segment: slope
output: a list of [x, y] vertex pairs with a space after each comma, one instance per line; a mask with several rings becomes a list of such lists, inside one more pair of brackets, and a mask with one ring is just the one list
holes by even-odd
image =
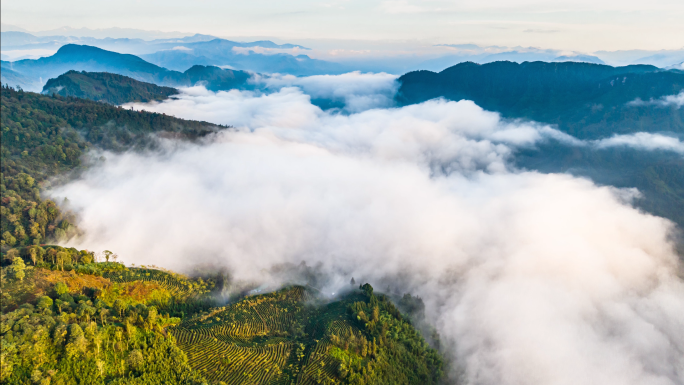
[[43, 93], [51, 94], [55, 93], [64, 96], [72, 96], [119, 105], [131, 102], [146, 102], [163, 100], [179, 92], [174, 88], [157, 86], [153, 84], [138, 81], [125, 76], [103, 72], [78, 72], [73, 70], [49, 80], [43, 88]]
[[561, 63], [527, 62], [520, 64], [509, 62], [496, 62], [488, 64], [462, 63], [438, 73], [427, 71], [417, 71], [406, 74], [399, 78], [401, 85], [396, 100], [403, 105], [417, 103], [439, 97], [454, 100], [468, 99], [485, 109], [500, 112], [504, 117], [528, 119], [550, 124], [557, 124], [561, 130], [581, 139], [596, 139], [620, 133], [643, 131], [661, 131], [684, 132], [684, 110], [674, 110], [653, 105], [637, 107], [627, 104], [636, 99], [648, 100], [679, 93], [684, 87], [684, 75], [671, 71], [661, 71], [656, 67], [644, 65], [617, 67], [585, 63]]
[[46, 239], [61, 239], [74, 232], [73, 219], [61, 212], [54, 202], [40, 198], [40, 189], [49, 187], [49, 180], [82, 169], [82, 156], [90, 149], [96, 148], [114, 151], [122, 151], [154, 146], [156, 142], [150, 134], [172, 136], [191, 140], [217, 131], [225, 127], [202, 122], [184, 120], [161, 114], [134, 111], [88, 100], [70, 97], [50, 96], [16, 90], [3, 86], [1, 101], [2, 115], [0, 123], [2, 130], [2, 140], [0, 149], [2, 177], [1, 192], [1, 230], [3, 247], [44, 243]]
[[436, 384], [442, 376], [443, 360], [437, 351], [429, 347], [421, 335], [385, 295], [377, 294], [368, 283], [359, 289], [352, 288], [341, 299], [330, 302], [304, 286], [289, 286], [271, 293], [247, 297], [232, 304], [217, 306], [211, 294], [219, 288], [216, 279], [191, 278], [153, 267], [132, 268], [113, 262], [97, 262], [94, 252], [56, 246], [34, 246], [8, 250], [3, 256], [0, 286], [5, 304], [0, 321], [0, 336], [3, 346], [0, 379], [4, 383], [52, 382], [106, 384], [132, 383], [211, 384]]

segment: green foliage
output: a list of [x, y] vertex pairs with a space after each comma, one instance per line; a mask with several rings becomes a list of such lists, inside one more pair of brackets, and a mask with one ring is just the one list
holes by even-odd
[[[206, 381], [215, 384], [264, 384], [285, 383], [318, 384], [433, 384], [441, 376], [442, 360], [386, 297], [374, 294], [371, 285], [363, 285], [363, 292], [355, 292], [339, 301], [328, 303], [318, 299], [309, 289], [299, 286], [290, 287], [271, 293], [247, 297], [233, 304], [217, 307], [207, 297], [215, 282], [146, 267], [128, 268], [113, 262], [80, 264], [88, 252], [48, 245], [45, 255], [47, 259], [38, 263], [21, 285], [16, 281], [3, 280], [2, 292], [25, 300], [22, 305], [2, 315], [0, 322], [0, 338], [2, 345], [2, 383], [17, 384], [47, 383], [58, 384], [200, 384]], [[48, 260], [62, 252], [73, 258], [74, 268], [69, 272], [62, 272], [58, 264]], [[173, 300], [166, 303], [157, 301], [148, 289], [153, 286], [171, 293]], [[33, 295], [21, 295], [20, 290], [34, 290]], [[14, 249], [13, 256], [26, 251]], [[135, 288], [133, 293], [124, 288]]]
[[55, 286], [55, 291], [57, 295], [57, 296], [61, 296], [67, 293], [68, 293], [68, 287], [65, 283], [61, 282], [58, 282]]
[[[53, 383], [60, 384], [200, 384], [204, 382], [201, 376], [188, 366], [185, 354], [176, 346], [172, 337], [166, 337], [155, 328], [157, 324], [150, 324], [145, 317], [148, 313], [143, 309], [134, 309], [129, 312], [122, 323], [103, 324], [95, 314], [105, 312], [109, 309], [96, 309], [89, 300], [83, 300], [71, 307], [66, 307], [57, 315], [48, 308], [38, 311], [29, 305], [2, 316], [0, 329], [2, 345], [2, 370], [0, 381], [11, 384]], [[134, 318], [143, 322], [129, 322]]]
[[23, 280], [25, 276], [25, 272], [26, 267], [22, 258], [20, 257], [14, 257], [13, 260], [12, 264], [10, 268], [12, 272], [13, 277], [18, 280], [23, 281]]
[[376, 297], [371, 286], [365, 283], [363, 295], [354, 294], [333, 303], [318, 303], [316, 297], [307, 289], [295, 286], [272, 293], [250, 297], [229, 306], [209, 309], [185, 320], [170, 330], [177, 340], [179, 345], [188, 355], [190, 365], [201, 372], [211, 381], [228, 384], [300, 383], [305, 384], [435, 384], [442, 375], [442, 362], [438, 353], [429, 347], [421, 336], [401, 315], [394, 305], [384, 296]]
[[2, 245], [10, 247], [42, 244], [49, 240], [63, 241], [78, 233], [72, 216], [61, 211], [55, 202], [41, 199], [40, 190], [50, 186], [49, 179], [83, 167], [82, 158], [87, 151], [95, 147], [115, 151], [121, 151], [155, 145], [149, 134], [156, 132], [181, 138], [194, 139], [222, 128], [205, 122], [187, 121], [161, 114], [133, 111], [87, 100], [70, 97], [48, 96], [16, 90], [2, 86], [0, 131], [2, 135], [0, 151], [1, 161], [1, 204], [0, 229]]
[[169, 87], [162, 87], [152, 84], [138, 81], [129, 77], [105, 72], [80, 72], [71, 70], [56, 78], [48, 80], [43, 89], [43, 93], [51, 94], [55, 93], [64, 96], [73, 96], [81, 98], [104, 102], [115, 105], [119, 105], [131, 102], [147, 102], [155, 100], [159, 101], [179, 93], [176, 89]]
[[[105, 288], [117, 286], [96, 275], [90, 279], [86, 273], [51, 271], [44, 267], [56, 268], [56, 263], [42, 262], [30, 274], [22, 285], [2, 279], [1, 292], [11, 297], [21, 297], [27, 300], [18, 308], [3, 314], [0, 319], [1, 365], [0, 382], [11, 384], [51, 383], [58, 384], [205, 384], [203, 377], [188, 365], [187, 356], [176, 344], [174, 337], [167, 333], [166, 328], [181, 321], [177, 318], [171, 317], [168, 312], [151, 305], [149, 301], [132, 301], [124, 292], [111, 304], [100, 299], [104, 291], [91, 287], [75, 288], [62, 281], [57, 282], [48, 290], [38, 278], [63, 274], [74, 282], [102, 282]], [[114, 274], [129, 271], [122, 265], [114, 262], [78, 264], [91, 253], [50, 246], [49, 251], [55, 250], [73, 257], [76, 266], [93, 266], [98, 273]], [[21, 290], [44, 290], [48, 295], [22, 295]], [[205, 293], [209, 283], [203, 281], [203, 285], [195, 285]], [[23, 263], [22, 257], [16, 256], [17, 265]], [[19, 254], [22, 250], [16, 250], [13, 255]], [[138, 280], [130, 283], [142, 283]]]
[[[363, 287], [365, 300], [356, 301], [349, 305], [348, 309], [357, 322], [362, 332], [358, 334], [350, 331], [344, 331], [339, 335], [333, 335], [332, 340], [335, 346], [349, 352], [340, 359], [340, 373], [345, 375], [345, 381], [350, 384], [416, 383], [425, 384], [436, 384], [443, 375], [443, 362], [438, 352], [430, 347], [419, 333], [401, 314], [395, 305], [384, 295], [374, 295], [372, 287], [366, 283]], [[341, 356], [338, 350], [332, 353]]]

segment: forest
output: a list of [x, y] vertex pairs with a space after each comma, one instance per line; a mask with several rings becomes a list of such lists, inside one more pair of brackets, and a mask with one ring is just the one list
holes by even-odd
[[77, 231], [69, 214], [61, 211], [56, 203], [41, 196], [41, 190], [48, 188], [56, 180], [83, 169], [83, 156], [90, 148], [118, 152], [130, 149], [142, 149], [155, 146], [157, 142], [155, 135], [193, 140], [218, 131], [227, 127], [201, 122], [184, 120], [161, 114], [126, 109], [94, 101], [72, 97], [65, 97], [55, 94], [50, 96], [16, 90], [8, 86], [2, 86], [1, 106], [2, 110], [0, 123], [2, 138], [0, 149], [1, 169], [0, 199], [1, 203], [1, 244], [9, 246], [43, 244], [50, 240], [63, 240]]
[[49, 79], [43, 88], [43, 94], [58, 94], [62, 96], [73, 96], [86, 99], [105, 102], [114, 105], [120, 105], [132, 102], [141, 102], [160, 101], [179, 93], [175, 88], [158, 86], [150, 83], [141, 82], [129, 77], [105, 72], [80, 72], [71, 70], [53, 79]]
[[117, 262], [115, 253], [108, 251], [100, 253], [48, 245], [13, 248], [2, 254], [0, 284], [3, 306], [0, 320], [1, 366], [0, 382], [10, 384], [428, 384], [438, 384], [444, 377], [444, 362], [437, 350], [433, 349], [414, 326], [410, 315], [403, 315], [387, 296], [375, 293], [370, 285], [350, 286], [345, 295], [331, 302], [307, 286], [287, 286], [275, 292], [256, 295], [242, 295], [227, 302], [220, 299], [221, 280], [214, 277], [192, 278], [153, 266], [127, 267]]

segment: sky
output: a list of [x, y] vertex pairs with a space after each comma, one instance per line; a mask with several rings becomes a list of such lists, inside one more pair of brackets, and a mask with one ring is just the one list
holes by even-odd
[[684, 47], [684, 0], [459, 0], [455, 1], [433, 0], [335, 0], [323, 1], [301, 0], [282, 1], [264, 0], [242, 1], [207, 0], [190, 1], [168, 0], [120, 0], [115, 2], [98, 0], [2, 0], [2, 24], [10, 24], [33, 31], [54, 29], [66, 26], [77, 28], [109, 28], [113, 27], [209, 34], [229, 38], [250, 37], [269, 37], [300, 43], [355, 41], [359, 47], [372, 42], [427, 44], [453, 44], [472, 43], [484, 45], [528, 46], [590, 52], [600, 50], [657, 49], [680, 49]]

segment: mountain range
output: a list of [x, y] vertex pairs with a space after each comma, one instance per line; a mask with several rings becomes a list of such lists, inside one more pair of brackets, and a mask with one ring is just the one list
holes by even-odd
[[300, 75], [310, 75], [348, 72], [350, 68], [340, 64], [311, 58], [303, 53], [309, 49], [300, 45], [288, 44], [279, 44], [266, 40], [250, 42], [237, 42], [206, 35], [197, 34], [180, 38], [158, 39], [148, 41], [140, 39], [121, 38], [117, 39], [108, 38], [100, 39], [84, 37], [62, 36], [36, 36], [23, 32], [11, 31], [2, 33], [3, 60], [17, 60], [23, 57], [10, 57], [9, 53], [18, 52], [26, 56], [32, 52], [41, 57], [47, 52], [51, 53], [63, 46], [72, 44], [92, 46], [119, 53], [139, 55], [149, 62], [172, 70], [183, 71], [195, 65], [212, 65], [256, 72], [277, 73]]
[[526, 119], [557, 125], [563, 131], [581, 139], [593, 139], [640, 131], [667, 131], [684, 133], [684, 110], [664, 108], [657, 104], [641, 103], [629, 103], [638, 100], [654, 100], [681, 92], [684, 88], [684, 74], [678, 71], [664, 71], [654, 66], [636, 65], [621, 67], [583, 63], [569, 63], [525, 62], [521, 64], [503, 61], [480, 65], [470, 62], [458, 64], [438, 73], [427, 71], [414, 71], [401, 76], [398, 80], [401, 84], [396, 100], [402, 105], [417, 103], [440, 97], [452, 100], [470, 99], [486, 110], [501, 112], [504, 117]]
[[[438, 73], [427, 71], [417, 71], [406, 74], [398, 79], [401, 84], [396, 98], [400, 105], [417, 103], [436, 98], [455, 100], [470, 99], [484, 109], [501, 113], [504, 118], [528, 120], [551, 125], [587, 143], [621, 134], [626, 135], [647, 132], [684, 138], [684, 108], [678, 103], [667, 103], [665, 97], [684, 94], [684, 72], [675, 70], [665, 71], [653, 66], [639, 65], [620, 67], [582, 63], [560, 63], [528, 62], [520, 64], [509, 62], [496, 62], [487, 64], [462, 63]], [[592, 179], [595, 183], [626, 188], [637, 188], [642, 195], [635, 202], [640, 208], [684, 226], [684, 157], [677, 151], [650, 151], [627, 146], [599, 149], [592, 146], [550, 140], [535, 147], [522, 150], [514, 156], [513, 162], [518, 169], [539, 171], [546, 173], [567, 173]]]
[[[2, 84], [18, 85], [28, 90], [39, 91], [43, 90], [43, 82], [69, 71], [107, 72], [127, 76], [136, 80], [163, 86], [177, 87], [194, 85], [198, 82], [203, 82], [208, 89], [215, 90], [248, 87], [247, 80], [252, 76], [247, 72], [208, 66], [195, 66], [184, 72], [169, 70], [146, 61], [134, 55], [117, 53], [90, 46], [69, 44], [60, 48], [58, 52], [51, 56], [34, 60], [28, 59], [12, 62], [2, 62]], [[7, 69], [8, 76], [4, 75]]]

